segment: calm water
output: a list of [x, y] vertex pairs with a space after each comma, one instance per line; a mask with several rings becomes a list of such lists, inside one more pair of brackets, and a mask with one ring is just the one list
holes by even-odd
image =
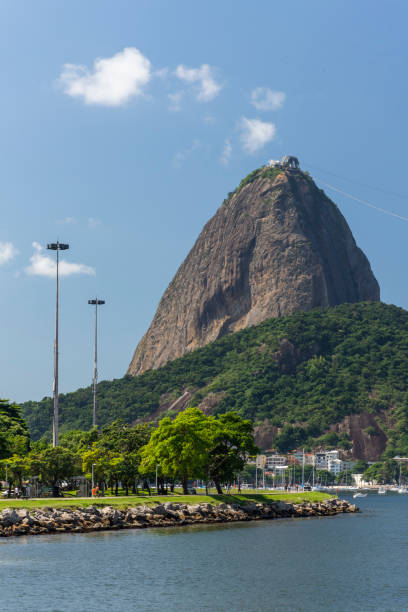
[[233, 525], [87, 534], [28, 537], [0, 540], [0, 610], [25, 612], [156, 611], [211, 611], [258, 612], [271, 611], [300, 612], [408, 611], [408, 496], [372, 496], [358, 500], [363, 513], [329, 518], [286, 520]]

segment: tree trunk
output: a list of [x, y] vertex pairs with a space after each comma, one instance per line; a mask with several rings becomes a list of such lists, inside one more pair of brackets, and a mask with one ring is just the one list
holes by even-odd
[[52, 489], [53, 497], [59, 497], [59, 486], [58, 488], [57, 484], [53, 483], [52, 485]]
[[214, 485], [215, 483], [216, 489], [218, 494], [222, 494], [222, 490], [220, 482], [218, 480], [214, 480]]
[[183, 494], [186, 495], [188, 494], [188, 485], [187, 472], [185, 471], [184, 470], [182, 478], [182, 482]]
[[119, 484], [118, 480], [115, 480], [115, 496], [118, 496], [118, 488]]
[[167, 494], [167, 490], [165, 487], [165, 482], [163, 477], [162, 477], [158, 479], [158, 486], [159, 492], [161, 495], [165, 495]]

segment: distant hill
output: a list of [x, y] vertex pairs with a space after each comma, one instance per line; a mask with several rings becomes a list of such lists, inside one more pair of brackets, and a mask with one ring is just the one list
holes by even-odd
[[[390, 456], [398, 453], [408, 455], [408, 312], [394, 306], [376, 302], [348, 304], [275, 318], [229, 335], [139, 376], [126, 376], [122, 379], [101, 382], [98, 386], [98, 413], [101, 426], [119, 417], [128, 422], [157, 419], [166, 414], [173, 414], [189, 405], [198, 405], [208, 413], [236, 410], [255, 422], [258, 444], [265, 449], [275, 447], [283, 451], [302, 446], [322, 445], [349, 448], [350, 456], [374, 460], [385, 452]], [[61, 430], [90, 428], [92, 415], [92, 393], [89, 387], [60, 397]], [[50, 433], [52, 418], [52, 398], [46, 398], [39, 402], [27, 402], [22, 405], [22, 411], [34, 439]]]
[[338, 208], [313, 181], [309, 175], [298, 169], [279, 167], [262, 167], [248, 175], [223, 203], [206, 225], [163, 295], [150, 327], [138, 345], [127, 374], [137, 375], [166, 363], [225, 335], [255, 325], [272, 317], [286, 316], [298, 311], [361, 301], [379, 301], [379, 287], [365, 255], [357, 246], [347, 223]]

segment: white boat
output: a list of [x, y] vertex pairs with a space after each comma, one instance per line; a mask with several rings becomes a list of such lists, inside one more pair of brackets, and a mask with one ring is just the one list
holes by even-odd
[[398, 493], [401, 494], [406, 494], [408, 493], [407, 488], [403, 487], [399, 487], [398, 489]]
[[355, 494], [354, 492], [353, 498], [362, 498], [367, 497], [367, 493], [357, 492]]
[[380, 486], [378, 490], [378, 494], [381, 495], [386, 495], [386, 491], [387, 492], [385, 487], [384, 486]]

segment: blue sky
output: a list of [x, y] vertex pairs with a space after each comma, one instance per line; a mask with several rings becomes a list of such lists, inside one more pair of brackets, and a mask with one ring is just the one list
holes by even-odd
[[230, 0], [198, 2], [154, 0], [3, 1], [0, 6], [0, 67], [3, 84], [0, 100], [0, 199], [1, 207], [0, 244], [1, 396], [20, 401], [52, 395], [54, 287], [52, 262], [42, 247], [57, 238], [70, 244], [61, 285], [60, 390], [67, 391], [90, 384], [92, 376], [92, 311], [86, 300], [96, 295], [107, 301], [100, 314], [100, 379], [122, 377], [139, 340], [149, 325], [161, 295], [206, 222], [241, 178], [268, 160], [293, 153], [342, 210], [359, 245], [368, 256], [381, 287], [382, 301], [408, 308], [408, 289], [405, 280], [408, 222], [389, 216], [329, 189], [323, 182], [403, 217], [408, 217], [408, 188], [406, 179], [407, 105], [407, 56], [406, 29], [408, 6], [405, 0], [387, 2], [322, 0], [281, 2]]

